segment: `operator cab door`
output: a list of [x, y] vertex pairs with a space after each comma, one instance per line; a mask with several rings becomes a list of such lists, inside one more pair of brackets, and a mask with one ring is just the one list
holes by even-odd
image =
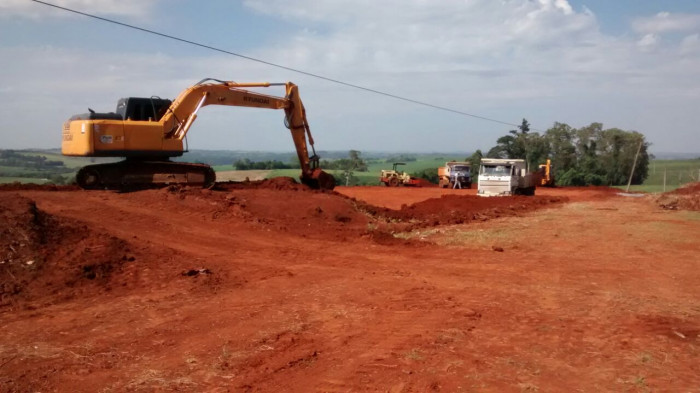
[[163, 155], [163, 144], [164, 134], [162, 126], [159, 121], [165, 111], [170, 105], [172, 101], [155, 98], [140, 98], [130, 97], [119, 101], [117, 112], [121, 114], [124, 118], [124, 148], [128, 156], [132, 156], [155, 157]]

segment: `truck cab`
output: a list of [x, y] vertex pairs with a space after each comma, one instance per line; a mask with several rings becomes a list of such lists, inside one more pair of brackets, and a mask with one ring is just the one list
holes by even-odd
[[444, 188], [460, 188], [469, 189], [472, 183], [471, 164], [468, 162], [461, 162], [451, 161], [446, 163], [444, 167], [438, 168], [439, 187]]
[[521, 159], [495, 159], [483, 158], [481, 163], [478, 180], [478, 190], [477, 195], [484, 196], [532, 195], [534, 195], [535, 185], [531, 174], [527, 173], [525, 160]]

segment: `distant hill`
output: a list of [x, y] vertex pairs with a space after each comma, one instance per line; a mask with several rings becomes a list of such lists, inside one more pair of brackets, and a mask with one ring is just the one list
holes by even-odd
[[651, 152], [657, 160], [687, 160], [700, 159], [700, 152], [696, 153], [681, 153], [655, 152]]

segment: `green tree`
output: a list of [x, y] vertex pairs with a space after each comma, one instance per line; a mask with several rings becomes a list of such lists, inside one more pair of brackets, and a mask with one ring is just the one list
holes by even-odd
[[489, 150], [487, 156], [493, 158], [502, 158], [525, 159], [529, 168], [535, 168], [547, 158], [549, 154], [549, 144], [547, 139], [535, 132], [530, 132], [530, 123], [525, 119], [523, 119], [518, 129], [510, 130], [508, 135], [498, 138], [496, 146]]
[[439, 180], [437, 173], [438, 168], [427, 168], [410, 174], [410, 176], [424, 179], [432, 183], [436, 184], [440, 181]]
[[606, 183], [612, 185], [617, 185], [626, 184], [633, 166], [637, 151], [639, 148], [639, 154], [632, 179], [632, 184], [641, 184], [648, 174], [648, 170], [649, 156], [647, 152], [648, 143], [644, 142], [644, 136], [636, 131], [625, 131], [615, 128], [600, 131], [598, 142], [598, 148], [600, 159], [600, 164], [606, 174]]
[[536, 133], [527, 134], [525, 148], [525, 157], [528, 168], [532, 171], [536, 170], [540, 164], [544, 163], [550, 154], [550, 147], [547, 138]]
[[358, 180], [354, 175], [354, 172], [368, 172], [368, 167], [364, 160], [362, 159], [360, 150], [350, 150], [348, 154], [348, 158], [339, 159], [329, 163], [329, 165], [325, 168], [332, 169], [337, 169], [342, 170], [341, 178], [338, 180], [342, 181], [338, 184], [355, 185]]
[[553, 126], [545, 132], [545, 137], [549, 146], [549, 158], [551, 159], [555, 178], [559, 178], [567, 171], [575, 166], [577, 161], [576, 148], [574, 145], [576, 131], [568, 125], [564, 123], [555, 122]]
[[354, 170], [362, 172], [366, 172], [368, 171], [368, 167], [364, 160], [361, 157], [361, 152], [356, 150], [350, 150], [349, 153], [349, 158], [351, 162], [351, 165]]
[[471, 163], [471, 168], [472, 176], [475, 176], [478, 172], [483, 154], [481, 150], [477, 149], [467, 160]]
[[616, 128], [604, 129], [602, 123], [594, 123], [578, 129], [574, 129], [563, 123], [556, 123], [542, 135], [536, 132], [530, 132], [529, 123], [524, 119], [518, 130], [510, 130], [508, 134], [497, 139], [497, 145], [489, 151], [488, 156], [495, 158], [504, 158], [525, 159], [531, 171], [548, 158], [552, 160], [557, 183], [561, 185], [616, 185], [625, 184], [632, 169], [635, 154], [639, 148], [639, 155], [632, 179], [632, 184], [641, 184], [648, 175], [648, 166], [650, 158], [647, 150], [649, 145], [644, 139], [643, 135], [635, 131], [626, 131]]

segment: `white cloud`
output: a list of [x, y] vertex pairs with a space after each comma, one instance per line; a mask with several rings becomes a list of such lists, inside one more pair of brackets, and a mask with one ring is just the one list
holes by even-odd
[[[536, 128], [545, 129], [557, 120], [579, 127], [594, 121], [617, 127], [642, 130], [661, 150], [678, 142], [679, 138], [668, 138], [668, 120], [672, 112], [674, 129], [691, 130], [693, 107], [700, 95], [700, 63], [697, 34], [688, 33], [680, 44], [650, 30], [636, 39], [601, 34], [595, 14], [588, 9], [574, 10], [566, 0], [441, 0], [332, 0], [245, 0], [247, 7], [271, 18], [287, 18], [300, 28], [262, 47], [249, 46], [246, 55], [379, 90], [482, 116], [517, 123], [525, 116]], [[31, 126], [43, 135], [0, 135], [3, 139], [27, 147], [37, 140], [58, 140], [60, 124], [69, 116], [90, 107], [99, 111], [112, 111], [118, 97], [158, 95], [173, 98], [181, 90], [204, 77], [245, 81], [295, 81], [300, 87], [314, 135], [321, 149], [379, 149], [376, 136], [395, 141], [391, 148], [406, 150], [460, 150], [487, 149], [509, 127], [426, 108], [247, 61], [181, 47], [176, 51], [153, 55], [144, 48], [154, 42], [144, 35], [142, 52], [108, 52], [51, 48], [0, 48], [0, 101], [9, 103], [0, 107], [0, 133]], [[265, 111], [204, 108], [190, 135], [191, 148], [207, 148], [291, 150], [291, 144], [280, 125], [282, 117]], [[683, 149], [700, 149], [695, 138], [682, 144]], [[34, 116], [34, 108], [42, 108], [42, 116]]]
[[543, 51], [553, 52], [587, 46], [600, 39], [594, 15], [589, 12], [575, 13], [565, 0], [554, 0], [497, 2], [490, 0], [448, 1], [397, 0], [380, 2], [365, 0], [342, 0], [330, 2], [271, 0], [249, 0], [244, 3], [259, 12], [287, 16], [309, 26], [308, 30], [274, 48], [270, 53], [282, 51], [282, 58], [298, 67], [311, 67], [317, 70], [330, 69], [340, 70], [343, 74], [354, 71], [377, 72], [420, 72], [451, 71], [480, 72], [533, 66], [538, 70], [541, 66], [531, 54]]
[[633, 21], [632, 26], [636, 32], [643, 34], [656, 34], [672, 32], [676, 32], [691, 31], [700, 29], [700, 14], [673, 14], [666, 12], [662, 12], [652, 16], [639, 18]]
[[[157, 0], [47, 0], [46, 3], [83, 12], [100, 15], [112, 15], [127, 16], [141, 18], [151, 13]], [[37, 2], [26, 0], [3, 0], [0, 3], [0, 18], [17, 16], [33, 18], [54, 17], [65, 17], [73, 14]]]
[[695, 34], [689, 35], [683, 38], [680, 45], [680, 52], [682, 55], [699, 54], [700, 52], [700, 34]]
[[637, 41], [637, 45], [641, 50], [646, 52], [650, 52], [656, 49], [660, 42], [660, 37], [656, 34], [651, 33], [645, 35]]

